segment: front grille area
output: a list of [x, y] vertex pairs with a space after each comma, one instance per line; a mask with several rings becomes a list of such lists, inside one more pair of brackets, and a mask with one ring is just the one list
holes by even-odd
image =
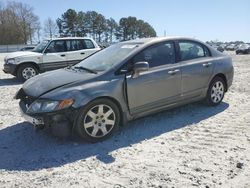
[[15, 98], [18, 99], [19, 99], [25, 103], [25, 105], [29, 105], [28, 106], [33, 102], [37, 99], [36, 98], [31, 96], [27, 95], [22, 88], [17, 92], [17, 93]]

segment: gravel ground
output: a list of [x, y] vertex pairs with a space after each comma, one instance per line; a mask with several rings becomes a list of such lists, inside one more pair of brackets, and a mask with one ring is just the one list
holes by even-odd
[[[18, 110], [18, 101], [12, 99], [15, 93], [22, 85], [15, 78], [0, 71], [0, 187], [103, 187], [226, 187], [250, 187], [250, 55], [242, 55], [238, 56], [232, 55], [235, 63], [235, 77], [233, 85], [226, 95], [223, 103], [216, 107], [207, 107], [201, 104], [191, 104], [134, 121], [122, 128], [115, 136], [101, 143], [93, 144], [86, 143], [74, 138], [64, 139], [65, 140], [55, 138], [47, 131], [35, 131], [30, 124], [24, 121]], [[2, 67], [4, 54], [0, 54], [0, 67]]]

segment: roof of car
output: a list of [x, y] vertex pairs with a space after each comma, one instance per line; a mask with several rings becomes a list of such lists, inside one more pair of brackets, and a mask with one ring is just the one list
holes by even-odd
[[170, 37], [160, 37], [144, 38], [138, 39], [127, 41], [122, 42], [125, 43], [137, 43], [137, 44], [139, 43], [144, 44], [150, 42], [158, 42], [168, 40], [190, 40], [200, 42], [202, 42], [198, 40], [190, 37], [173, 36], [168, 36]]
[[60, 37], [58, 38], [49, 38], [46, 40], [59, 40], [72, 39], [88, 39], [93, 40], [91, 38], [85, 37]]

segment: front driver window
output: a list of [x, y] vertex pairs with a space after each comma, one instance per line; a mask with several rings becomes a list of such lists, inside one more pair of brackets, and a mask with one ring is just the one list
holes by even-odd
[[66, 50], [65, 41], [63, 40], [59, 40], [61, 41], [52, 41], [46, 50], [47, 53], [52, 53], [61, 52], [65, 52]]
[[164, 65], [168, 64], [172, 64], [175, 63], [175, 55], [174, 44], [171, 42], [166, 42], [168, 43], [164, 43], [157, 45], [152, 46], [144, 50], [135, 56], [132, 61], [133, 61], [133, 63], [144, 61], [148, 62], [150, 68]]

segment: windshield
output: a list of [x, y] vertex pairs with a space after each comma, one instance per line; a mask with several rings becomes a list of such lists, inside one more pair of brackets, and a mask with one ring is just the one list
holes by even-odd
[[36, 46], [32, 51], [35, 52], [42, 53], [45, 48], [47, 45], [49, 41], [50, 40], [45, 40], [43, 41]]
[[125, 57], [137, 47], [138, 47], [139, 44], [133, 43], [128, 44], [120, 43], [118, 44], [116, 44], [104, 49], [91, 56], [86, 59], [75, 65], [75, 67], [83, 67], [96, 71], [103, 71], [107, 70], [121, 62]]

